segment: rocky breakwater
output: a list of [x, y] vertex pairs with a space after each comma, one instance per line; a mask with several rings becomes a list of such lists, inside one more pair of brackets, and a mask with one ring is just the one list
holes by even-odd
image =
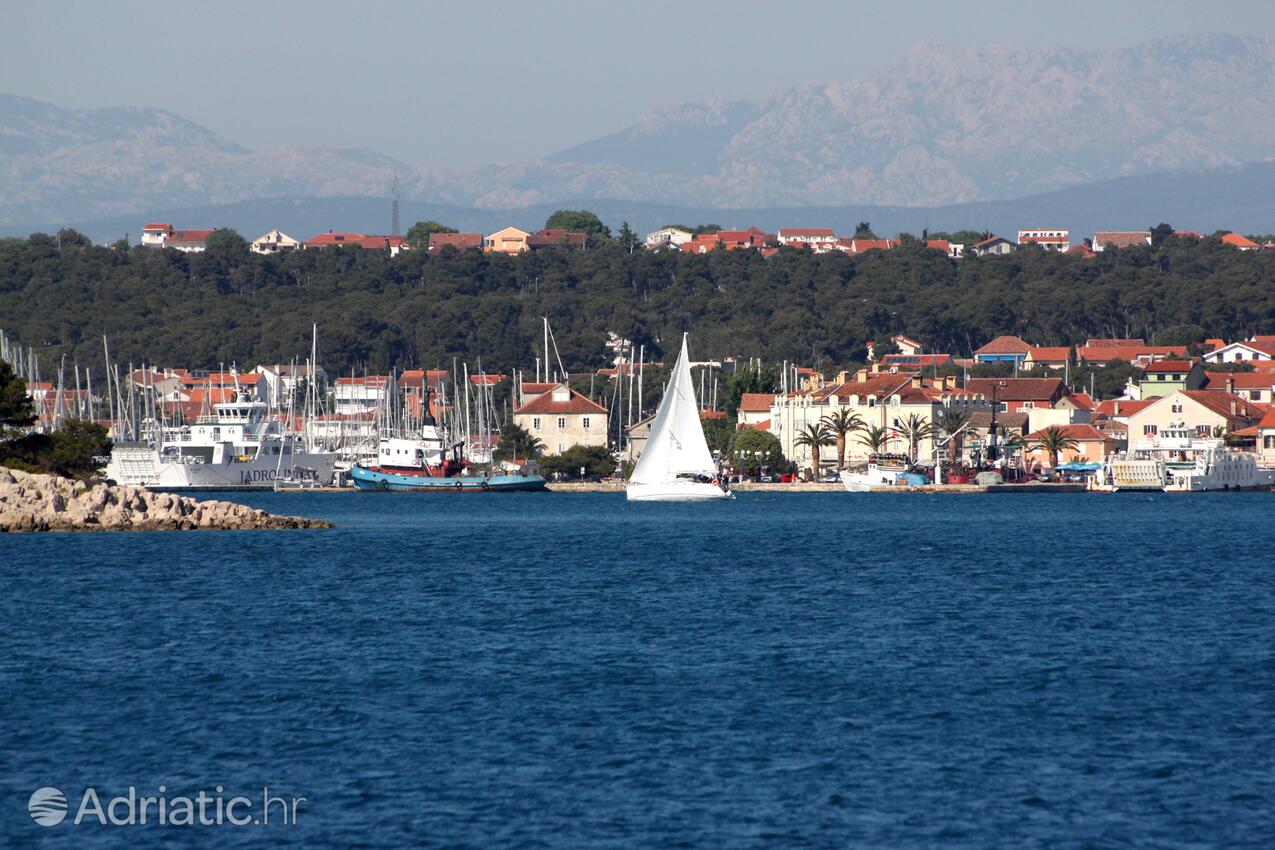
[[49, 531], [81, 531], [238, 530], [332, 528], [328, 521], [275, 515], [240, 504], [222, 501], [203, 501], [168, 493], [154, 493], [135, 487], [85, 483], [77, 480], [0, 468], [0, 532]]

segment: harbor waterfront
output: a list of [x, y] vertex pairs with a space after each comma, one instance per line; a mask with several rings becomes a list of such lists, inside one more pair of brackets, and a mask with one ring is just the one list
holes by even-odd
[[[4, 758], [0, 846], [157, 848], [187, 841], [222, 847], [360, 846], [375, 823], [383, 846], [760, 847], [1265, 846], [1270, 836], [1269, 802], [1275, 767], [1275, 583], [1268, 552], [1271, 493], [981, 496], [926, 500], [741, 491], [734, 503], [627, 505], [622, 494], [493, 495], [490, 502], [406, 494], [240, 492], [224, 496], [275, 513], [314, 516], [337, 526], [320, 534], [0, 535]], [[55, 785], [74, 803], [89, 785], [103, 795], [189, 791], [217, 784], [306, 797], [296, 825], [254, 828], [35, 826], [23, 806], [34, 789]]]

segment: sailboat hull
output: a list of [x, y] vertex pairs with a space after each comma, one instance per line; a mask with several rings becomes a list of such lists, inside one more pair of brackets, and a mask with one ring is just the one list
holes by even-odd
[[629, 484], [626, 488], [626, 497], [628, 501], [676, 501], [681, 502], [730, 500], [735, 498], [733, 493], [711, 483], [686, 481], [682, 482], [673, 481], [650, 484]]

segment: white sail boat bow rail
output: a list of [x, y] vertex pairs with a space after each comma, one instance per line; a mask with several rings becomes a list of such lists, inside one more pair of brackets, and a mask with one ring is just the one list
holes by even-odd
[[734, 495], [715, 481], [719, 479], [718, 469], [705, 440], [694, 390], [685, 333], [680, 353], [651, 428], [650, 435], [626, 486], [626, 493], [628, 501], [692, 501], [730, 499]]

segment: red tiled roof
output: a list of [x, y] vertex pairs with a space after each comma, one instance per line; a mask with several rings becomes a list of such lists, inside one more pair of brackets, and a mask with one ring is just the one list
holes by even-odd
[[882, 366], [897, 367], [925, 368], [946, 365], [953, 360], [949, 354], [918, 354], [914, 355], [898, 354], [890, 354], [882, 357], [881, 362]]
[[336, 245], [359, 244], [366, 236], [362, 233], [348, 233], [328, 232], [312, 238], [305, 243], [307, 247], [322, 247]]
[[1168, 357], [1183, 358], [1186, 354], [1186, 346], [1157, 346], [1140, 345], [1136, 346], [1106, 346], [1096, 347], [1087, 346], [1077, 349], [1079, 359], [1083, 361], [1102, 362], [1109, 362], [1116, 359], [1132, 362], [1139, 358]]
[[1150, 231], [1104, 231], [1095, 233], [1093, 239], [1094, 248], [1101, 246], [1119, 248], [1149, 245]]
[[1275, 406], [1272, 406], [1263, 417], [1258, 426], [1260, 429], [1275, 429]]
[[868, 373], [866, 380], [859, 380], [857, 375], [851, 377], [847, 382], [826, 388], [815, 393], [814, 397], [819, 400], [832, 396], [842, 399], [855, 395], [860, 397], [873, 396], [880, 398], [891, 395], [906, 385], [910, 385], [912, 373]]
[[[1090, 424], [1081, 423], [1056, 426], [1065, 436], [1078, 441], [1109, 441], [1114, 442], [1114, 438]], [[1043, 438], [1049, 429], [1045, 428], [1025, 436], [1026, 440], [1037, 440]]]
[[1139, 400], [1121, 399], [1115, 400], [1105, 400], [1098, 403], [1096, 411], [1099, 415], [1109, 418], [1130, 416], [1144, 409], [1159, 399], [1143, 399]]
[[1008, 243], [1012, 244], [1011, 241], [1003, 237], [993, 235], [977, 243], [973, 246], [975, 249], [984, 248], [1000, 242]]
[[1221, 237], [1221, 242], [1226, 245], [1239, 248], [1258, 248], [1258, 244], [1237, 233], [1232, 232]]
[[[1234, 417], [1246, 419], [1260, 419], [1267, 409], [1265, 405], [1258, 405], [1223, 390], [1209, 389], [1203, 390], [1184, 390], [1182, 394], [1208, 408], [1219, 415], [1229, 418]], [[1234, 413], [1231, 411], [1234, 404]]]
[[976, 354], [1006, 354], [1027, 353], [1032, 347], [1019, 337], [1011, 335], [1003, 335], [997, 337], [974, 352]]
[[1148, 373], [1169, 372], [1190, 372], [1194, 365], [1193, 361], [1179, 360], [1170, 360], [1166, 359], [1153, 362], [1146, 365], [1143, 371]]
[[1095, 401], [1087, 394], [1089, 393], [1072, 393], [1068, 398], [1080, 409], [1094, 410], [1095, 406]]
[[771, 419], [766, 419], [753, 424], [741, 423], [737, 426], [737, 430], [750, 429], [761, 431], [769, 431], [771, 423]]
[[1066, 394], [1066, 388], [1061, 378], [971, 378], [966, 384], [966, 389], [981, 393], [989, 399], [993, 398], [993, 390], [998, 401], [1051, 401]]
[[213, 229], [202, 229], [198, 230], [182, 230], [172, 231], [168, 239], [168, 243], [183, 243], [196, 244], [205, 242], [214, 231]]
[[1085, 347], [1102, 347], [1125, 346], [1143, 346], [1146, 344], [1144, 339], [1140, 338], [1090, 338], [1085, 342]]
[[1067, 361], [1071, 350], [1067, 347], [1030, 347], [1028, 354], [1029, 359], [1038, 362], [1043, 361], [1047, 362], [1054, 361]]
[[773, 401], [777, 396], [773, 393], [742, 393], [739, 406], [739, 410], [745, 412], [763, 412], [769, 410]]
[[381, 375], [371, 375], [369, 376], [356, 376], [338, 377], [334, 383], [338, 385], [358, 386], [381, 387], [388, 385], [390, 381], [390, 377]]
[[1267, 372], [1206, 372], [1205, 374], [1208, 379], [1207, 389], [1225, 389], [1229, 382], [1237, 389], [1265, 389], [1270, 390], [1275, 384], [1275, 373]]
[[587, 234], [580, 232], [570, 232], [564, 229], [542, 229], [536, 233], [529, 235], [527, 241], [528, 247], [550, 247], [559, 245], [565, 241], [570, 247], [583, 247], [587, 238]]
[[458, 250], [479, 249], [483, 248], [483, 233], [435, 233], [430, 235], [428, 246], [428, 251], [433, 252], [448, 246], [454, 247]]
[[171, 224], [165, 223], [150, 223], [143, 226], [143, 231], [153, 231], [157, 230], [162, 231], [169, 231], [173, 229]]
[[862, 253], [873, 250], [890, 250], [898, 245], [898, 240], [882, 239], [859, 239], [855, 238], [843, 239], [838, 240], [838, 245], [850, 253]]
[[570, 390], [569, 401], [554, 401], [552, 392], [544, 392], [514, 411], [515, 414], [550, 414], [607, 413], [606, 408], [592, 401], [574, 390]]

